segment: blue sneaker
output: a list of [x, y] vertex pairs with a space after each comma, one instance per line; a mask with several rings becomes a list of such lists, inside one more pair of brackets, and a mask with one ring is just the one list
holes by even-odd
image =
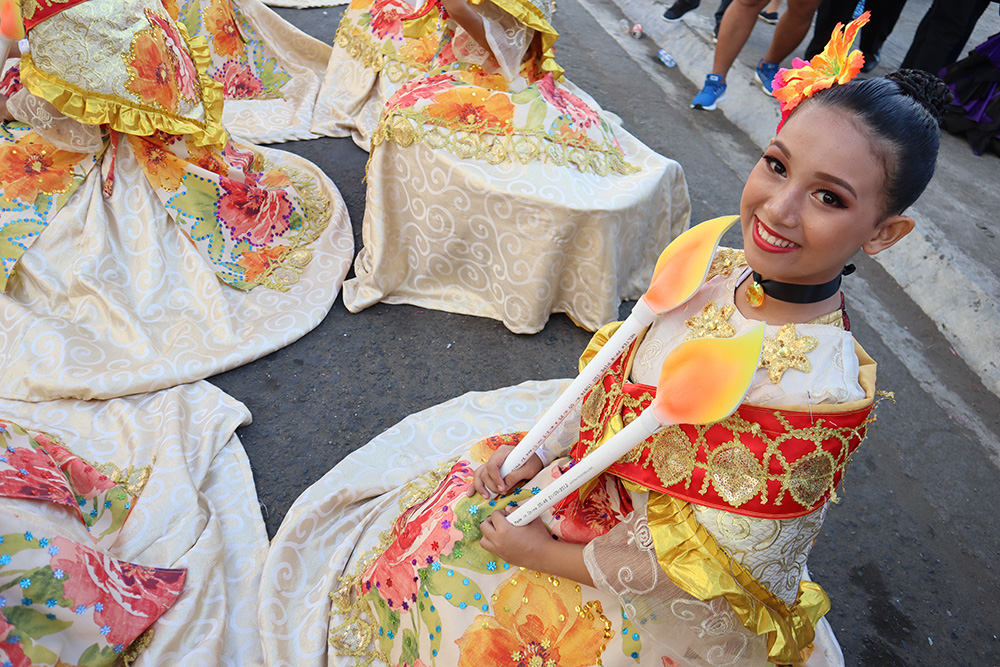
[[721, 76], [713, 73], [707, 75], [703, 89], [695, 96], [691, 103], [691, 108], [707, 110], [715, 110], [718, 103], [725, 99], [726, 84]]
[[764, 90], [769, 95], [773, 95], [773, 80], [775, 76], [780, 68], [780, 64], [768, 62], [761, 60], [758, 64], [756, 70], [756, 75]]

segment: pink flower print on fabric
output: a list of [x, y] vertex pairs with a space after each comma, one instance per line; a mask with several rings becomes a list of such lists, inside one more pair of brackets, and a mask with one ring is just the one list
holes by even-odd
[[181, 96], [190, 101], [195, 101], [197, 97], [197, 71], [176, 24], [171, 20], [153, 12], [147, 9], [145, 13], [150, 25], [155, 28], [159, 27], [163, 32], [166, 44], [171, 55], [171, 63], [174, 67]]
[[473, 477], [473, 473], [467, 462], [459, 461], [452, 468], [448, 476], [424, 503], [404, 513], [398, 518], [394, 527], [394, 540], [387, 550], [369, 566], [362, 579], [362, 593], [369, 593], [373, 588], [392, 610], [407, 610], [416, 602], [419, 583], [418, 571], [427, 567], [441, 556], [449, 554], [462, 534], [454, 525], [455, 518], [454, 505], [462, 499]]
[[223, 64], [222, 68], [215, 71], [213, 78], [223, 84], [223, 88], [226, 99], [254, 99], [263, 92], [263, 83], [254, 73], [248, 64], [232, 60], [228, 60]]
[[544, 98], [564, 114], [569, 116], [573, 122], [581, 128], [588, 128], [595, 124], [599, 123], [598, 113], [588, 106], [582, 99], [562, 88], [557, 86], [551, 73], [547, 73], [544, 77], [538, 80], [537, 85]]
[[370, 29], [372, 33], [382, 40], [387, 37], [393, 40], [400, 41], [404, 39], [403, 32], [404, 25], [403, 18], [413, 12], [413, 8], [403, 0], [375, 0], [370, 11], [371, 15]]
[[73, 491], [76, 495], [90, 500], [111, 489], [116, 487], [115, 482], [65, 448], [53, 442], [41, 434], [35, 434], [35, 441], [44, 446], [54, 460], [59, 466]]
[[186, 574], [184, 570], [146, 567], [118, 560], [70, 540], [60, 537], [52, 539], [50, 566], [53, 571], [61, 570], [66, 574], [63, 585], [65, 597], [71, 600], [75, 608], [93, 609], [93, 622], [97, 625], [109, 644], [127, 646], [168, 609], [173, 605], [182, 590]]
[[573, 496], [569, 502], [560, 506], [554, 513], [560, 538], [570, 543], [585, 544], [597, 537], [605, 534], [620, 522], [619, 508], [614, 506], [607, 488], [607, 482], [603, 478], [587, 495], [583, 502], [578, 501], [578, 496]]
[[30, 667], [32, 663], [30, 659], [24, 653], [23, 648], [23, 644], [14, 625], [9, 622], [6, 617], [0, 614], [0, 665], [5, 665], [9, 664], [13, 667]]
[[421, 100], [434, 98], [439, 93], [449, 89], [455, 87], [455, 80], [448, 72], [423, 78], [414, 79], [406, 83], [390, 97], [386, 104], [386, 109], [409, 108], [414, 106]]
[[235, 241], [247, 240], [252, 246], [259, 247], [271, 243], [275, 237], [281, 237], [289, 228], [289, 220], [292, 209], [292, 205], [284, 191], [270, 191], [260, 187], [245, 184], [223, 176], [219, 178], [223, 191], [217, 205], [218, 217], [229, 230]]
[[0, 449], [0, 497], [25, 498], [44, 500], [76, 508], [77, 504], [74, 496], [62, 472], [56, 463], [43, 449], [32, 447], [28, 436], [18, 436], [8, 432], [7, 446]]
[[255, 155], [252, 150], [241, 151], [231, 141], [227, 141], [223, 150], [223, 157], [226, 163], [230, 168], [234, 168], [247, 176], [251, 175], [250, 168], [254, 161]]

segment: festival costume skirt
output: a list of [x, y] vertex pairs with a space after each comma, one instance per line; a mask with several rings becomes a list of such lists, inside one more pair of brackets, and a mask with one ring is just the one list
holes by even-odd
[[[95, 548], [103, 557], [88, 574], [98, 582], [96, 594], [81, 583], [82, 575], [56, 562], [54, 569], [43, 568], [28, 586], [8, 588], [2, 613], [12, 615], [19, 647], [34, 647], [37, 664], [55, 664], [43, 658], [48, 650], [68, 664], [78, 664], [70, 649], [81, 641], [95, 644], [110, 661], [86, 664], [112, 664], [121, 653], [134, 660], [133, 665], [237, 666], [263, 664], [256, 623], [260, 571], [268, 545], [247, 457], [234, 431], [251, 420], [247, 408], [205, 381], [155, 392], [102, 401], [56, 400], [33, 403], [0, 399], [0, 420], [44, 433], [118, 484], [134, 501], [134, 507], [115, 507], [125, 518], [110, 527], [99, 524], [115, 497], [94, 505], [89, 499], [92, 494], [75, 486], [87, 516], [97, 517], [98, 524], [88, 533], [79, 525], [77, 541], [100, 540]], [[108, 597], [99, 590], [110, 591], [122, 568], [108, 565], [111, 558], [148, 567], [181, 570], [183, 585], [178, 596], [133, 647], [117, 646], [119, 633], [136, 620], [128, 611], [146, 616], [177, 588], [177, 578], [146, 574], [148, 594]], [[68, 508], [38, 499], [0, 497], [0, 534], [12, 532], [19, 521], [32, 520], [32, 544], [72, 532], [72, 525], [82, 523], [66, 512]], [[74, 603], [41, 589], [47, 579], [56, 579], [60, 567], [70, 575], [60, 579]], [[52, 627], [44, 625], [47, 612], [57, 617]], [[0, 577], [4, 577], [4, 558], [0, 554]], [[14, 538], [5, 539], [7, 548], [14, 548]]]
[[[212, 151], [198, 158], [185, 154], [183, 142], [150, 143], [146, 138], [120, 137], [115, 150], [80, 157], [75, 165], [61, 165], [67, 184], [61, 193], [38, 191], [31, 207], [4, 215], [31, 215], [31, 238], [10, 241], [20, 253], [0, 300], [0, 397], [34, 401], [62, 398], [107, 398], [151, 391], [205, 378], [259, 358], [296, 340], [317, 325], [331, 308], [351, 262], [353, 243], [347, 209], [333, 183], [312, 164], [289, 153], [263, 148], [237, 149], [232, 161], [245, 166], [250, 159], [270, 165], [260, 189], [232, 180], [224, 155]], [[13, 129], [19, 141], [34, 141], [29, 130]], [[10, 180], [6, 192], [23, 191], [24, 185]], [[114, 175], [110, 194], [104, 194], [108, 175]], [[261, 245], [249, 246], [246, 238], [254, 235]]]
[[461, 159], [453, 153], [418, 141], [404, 147], [390, 140], [374, 148], [369, 165], [367, 204], [362, 228], [363, 244], [355, 263], [355, 277], [344, 285], [344, 302], [353, 313], [379, 302], [401, 303], [500, 320], [514, 333], [533, 333], [542, 329], [551, 313], [562, 312], [589, 331], [617, 318], [621, 300], [638, 298], [646, 289], [659, 252], [688, 226], [691, 206], [681, 165], [656, 154], [620, 128], [615, 133], [627, 156], [640, 170], [628, 175], [583, 173], [574, 168], [541, 161], [489, 163], [478, 159]]
[[[465, 498], [462, 485], [489, 451], [476, 443], [493, 435], [527, 430], [569, 381], [554, 380], [465, 395], [408, 417], [344, 460], [295, 501], [272, 542], [262, 578], [260, 624], [267, 664], [275, 665], [508, 665], [537, 656], [560, 665], [709, 665], [705, 653], [692, 657], [682, 640], [672, 646], [650, 639], [653, 634], [670, 641], [662, 625], [641, 627], [623, 616], [620, 599], [609, 592], [511, 566], [480, 548], [474, 525], [497, 507], [479, 497]], [[673, 587], [679, 606], [676, 618], [664, 620], [689, 638], [708, 631], [711, 641], [760, 642], [755, 655], [764, 650], [762, 637], [754, 637], [736, 623], [724, 602], [702, 603]], [[809, 665], [843, 665], [842, 656], [826, 621], [820, 623]], [[576, 438], [577, 423], [571, 415], [553, 437], [558, 447], [567, 448]], [[523, 500], [559, 472], [552, 465], [512, 497]], [[407, 529], [418, 527], [419, 541], [394, 541], [391, 530], [400, 517]], [[382, 603], [369, 604], [374, 580], [380, 584]], [[375, 576], [363, 576], [379, 554], [385, 557]], [[371, 610], [372, 626], [353, 613], [362, 608]], [[554, 530], [569, 533], [574, 527], [556, 522]], [[350, 595], [354, 583], [369, 593]], [[763, 661], [731, 663], [762, 665]], [[372, 645], [384, 654], [373, 656]]]
[[173, 18], [185, 24], [189, 35], [204, 37], [210, 45], [211, 63], [208, 75], [222, 83], [226, 102], [222, 123], [234, 136], [258, 144], [317, 137], [311, 130], [316, 99], [331, 53], [330, 46], [300, 31], [258, 0], [181, 0], [180, 4], [168, 4], [168, 10]]

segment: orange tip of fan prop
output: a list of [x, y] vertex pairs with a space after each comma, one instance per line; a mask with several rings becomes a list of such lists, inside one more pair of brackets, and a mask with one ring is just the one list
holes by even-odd
[[23, 22], [22, 22], [19, 3], [14, 0], [0, 0], [0, 33], [6, 38], [13, 41], [17, 41], [24, 38]]
[[689, 229], [672, 241], [663, 251], [657, 261], [650, 285], [642, 298], [654, 313], [662, 313], [682, 305], [695, 293], [704, 280], [710, 267], [717, 246], [723, 234], [738, 220], [738, 216], [725, 216], [704, 222]]
[[761, 323], [742, 335], [730, 338], [704, 338], [685, 341], [674, 349], [664, 360], [653, 406], [661, 423], [709, 424], [726, 418], [737, 409], [748, 391], [758, 366], [765, 326]]

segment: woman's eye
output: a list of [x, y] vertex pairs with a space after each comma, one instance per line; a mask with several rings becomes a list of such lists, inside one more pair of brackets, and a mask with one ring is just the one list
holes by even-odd
[[769, 156], [764, 156], [763, 158], [771, 170], [777, 174], [784, 175], [786, 171], [785, 166], [776, 158]]
[[843, 200], [836, 194], [830, 191], [820, 191], [820, 198], [823, 204], [840, 208], [844, 208]]

